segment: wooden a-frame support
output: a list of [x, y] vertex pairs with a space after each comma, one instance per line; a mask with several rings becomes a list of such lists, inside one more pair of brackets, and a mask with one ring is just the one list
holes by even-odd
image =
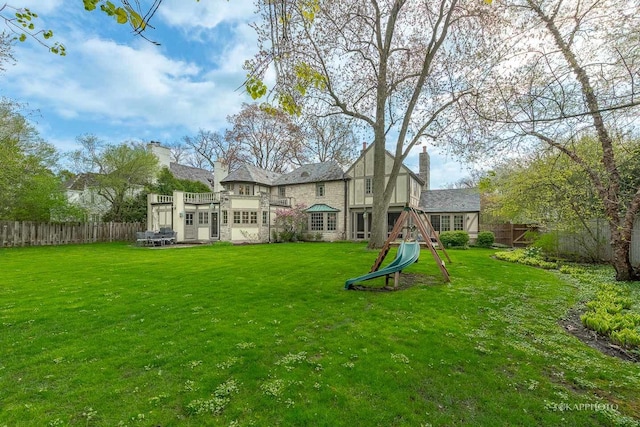
[[425, 212], [411, 207], [406, 206], [403, 210], [396, 222], [388, 238], [385, 242], [379, 254], [370, 271], [371, 272], [377, 271], [384, 260], [390, 249], [391, 242], [395, 241], [406, 222], [407, 226], [412, 218], [415, 225], [416, 225], [439, 268], [444, 278], [445, 282], [450, 282], [449, 274], [443, 262], [433, 244], [431, 240], [432, 233], [446, 257], [449, 263], [451, 260], [440, 240], [438, 235], [433, 228]]

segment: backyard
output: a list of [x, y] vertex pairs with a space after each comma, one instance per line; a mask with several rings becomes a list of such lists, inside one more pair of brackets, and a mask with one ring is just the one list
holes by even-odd
[[[215, 245], [188, 248], [150, 249], [121, 244], [97, 244], [0, 250], [0, 426], [440, 426], [444, 425], [535, 426], [639, 425], [640, 413], [640, 364], [604, 355], [566, 332], [560, 322], [591, 290], [558, 273], [492, 259], [490, 249], [451, 250], [448, 266], [452, 281], [446, 284], [427, 250], [405, 273], [400, 292], [344, 291], [344, 280], [367, 272], [378, 254], [357, 243], [300, 243], [243, 246]], [[381, 287], [385, 279], [376, 279], [366, 285]]]

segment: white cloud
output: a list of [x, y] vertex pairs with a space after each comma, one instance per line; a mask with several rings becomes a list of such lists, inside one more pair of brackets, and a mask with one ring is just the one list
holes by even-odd
[[196, 2], [192, 0], [188, 1], [182, 0], [165, 0], [159, 8], [158, 13], [161, 18], [170, 25], [176, 27], [180, 27], [186, 31], [190, 28], [198, 27], [209, 28], [214, 28], [223, 22], [230, 22], [249, 21], [254, 19], [255, 8], [252, 0], [212, 0]]
[[[42, 14], [49, 13], [62, 7], [63, 0], [19, 0], [14, 3], [14, 6], [22, 8], [27, 8], [39, 15]], [[76, 6], [80, 6], [79, 1]]]
[[53, 110], [63, 118], [85, 118], [89, 116], [115, 124], [136, 121], [149, 127], [185, 127], [194, 131], [201, 127], [210, 129], [223, 123], [227, 115], [236, 111], [243, 97], [233, 90], [241, 83], [241, 77], [234, 82], [227, 73], [213, 72], [203, 75], [203, 71], [197, 64], [172, 59], [163, 55], [157, 47], [142, 43], [136, 48], [117, 44], [112, 41], [91, 38], [74, 47], [74, 55], [62, 59], [38, 50], [22, 52], [16, 66], [9, 70], [10, 81], [19, 89], [21, 99], [36, 100], [38, 107], [49, 111]]

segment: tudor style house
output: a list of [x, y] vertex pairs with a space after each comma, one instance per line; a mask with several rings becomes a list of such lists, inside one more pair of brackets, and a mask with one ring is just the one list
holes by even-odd
[[[307, 231], [313, 235], [320, 235], [324, 241], [347, 240], [364, 240], [370, 237], [370, 223], [374, 192], [373, 183], [373, 145], [363, 147], [360, 157], [344, 172], [337, 163], [332, 161], [305, 165], [285, 174], [274, 173], [246, 164], [229, 174], [218, 162], [215, 166], [212, 192], [200, 194], [176, 192], [172, 195], [148, 195], [148, 229], [172, 228], [177, 234], [177, 242], [222, 240], [236, 243], [272, 241], [275, 219], [279, 212], [296, 206], [303, 207], [308, 216]], [[387, 215], [390, 230], [406, 204], [426, 211], [436, 231], [463, 230], [469, 232], [471, 240], [477, 237], [480, 206], [480, 194], [474, 189], [429, 190], [430, 163], [429, 156], [425, 148], [419, 156], [419, 174], [415, 173], [403, 165], [397, 179]], [[393, 155], [386, 151], [388, 174], [391, 170]], [[153, 149], [160, 151], [165, 148], [158, 145]]]

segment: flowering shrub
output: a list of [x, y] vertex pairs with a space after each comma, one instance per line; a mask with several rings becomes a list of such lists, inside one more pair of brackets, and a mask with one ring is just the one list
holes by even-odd
[[308, 220], [308, 216], [305, 211], [306, 205], [302, 204], [298, 204], [292, 208], [285, 208], [276, 210], [275, 226], [278, 230], [276, 237], [275, 235], [277, 241], [288, 242], [303, 240], [303, 234], [307, 227]]

